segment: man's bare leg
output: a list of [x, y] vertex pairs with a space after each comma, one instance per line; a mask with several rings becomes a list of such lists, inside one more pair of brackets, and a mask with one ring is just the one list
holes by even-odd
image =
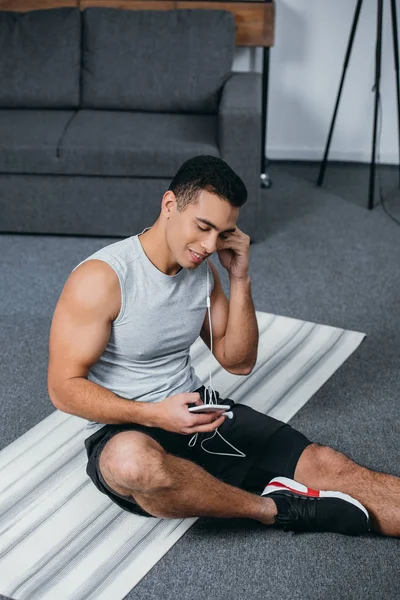
[[[137, 431], [134, 439], [131, 432], [125, 432], [113, 437], [105, 447], [100, 457], [100, 471], [107, 484], [116, 491], [124, 495], [131, 495], [141, 507], [155, 517], [178, 518], [207, 516], [222, 518], [248, 518], [256, 520], [266, 525], [272, 525], [277, 511], [275, 503], [272, 499], [261, 497], [225, 483], [214, 477], [201, 467], [187, 460], [166, 453], [157, 442], [140, 439]], [[135, 446], [136, 456], [141, 456], [140, 465], [132, 470], [123, 457], [129, 455], [129, 446], [132, 442]], [[139, 453], [138, 445], [145, 444]]]
[[187, 460], [168, 454], [164, 457], [164, 468], [169, 480], [169, 486], [149, 494], [137, 492], [133, 493], [136, 501], [150, 514], [160, 517], [176, 518], [202, 516], [207, 516], [223, 518], [248, 518], [257, 520], [267, 525], [272, 525], [277, 511], [275, 503], [270, 499], [255, 495], [225, 483], [215, 478], [199, 466]]
[[369, 513], [371, 521], [371, 528], [382, 535], [400, 537], [400, 478], [393, 475], [373, 471], [356, 463], [341, 453], [329, 447], [311, 443], [303, 452], [298, 462], [293, 479], [311, 488], [322, 490], [334, 490], [349, 494], [363, 504]]

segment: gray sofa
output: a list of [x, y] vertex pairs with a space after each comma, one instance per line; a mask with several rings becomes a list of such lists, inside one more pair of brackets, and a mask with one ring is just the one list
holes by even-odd
[[254, 240], [264, 239], [265, 223], [259, 183], [261, 127], [261, 75], [254, 73], [236, 73], [231, 71], [235, 48], [235, 24], [233, 14], [220, 10], [185, 10], [145, 11], [93, 8], [81, 12], [78, 8], [62, 8], [21, 13], [0, 11], [0, 231], [126, 237], [151, 224], [159, 215], [161, 199], [176, 171], [185, 160], [200, 153], [220, 156], [242, 177], [248, 189], [249, 200], [241, 210], [238, 225]]

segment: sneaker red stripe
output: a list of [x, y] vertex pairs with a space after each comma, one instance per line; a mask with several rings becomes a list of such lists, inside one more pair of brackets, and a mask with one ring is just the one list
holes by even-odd
[[320, 495], [320, 491], [312, 489], [307, 487], [307, 491], [306, 493], [296, 489], [290, 487], [279, 482], [273, 482], [271, 485], [282, 488], [287, 489], [295, 493], [296, 493], [313, 497], [319, 497]]

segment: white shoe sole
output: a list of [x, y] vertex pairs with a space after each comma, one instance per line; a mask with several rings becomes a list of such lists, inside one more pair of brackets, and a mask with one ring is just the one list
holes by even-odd
[[363, 511], [369, 520], [369, 514], [365, 507], [358, 501], [349, 495], [338, 491], [330, 491], [316, 490], [308, 487], [300, 483], [285, 477], [278, 477], [271, 480], [264, 490], [261, 495], [265, 496], [273, 492], [288, 490], [301, 496], [316, 497], [322, 498], [327, 497], [339, 498], [351, 503]]

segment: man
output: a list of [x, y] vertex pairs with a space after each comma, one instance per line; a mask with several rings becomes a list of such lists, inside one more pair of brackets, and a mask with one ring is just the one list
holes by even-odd
[[[77, 266], [67, 280], [55, 310], [50, 331], [48, 381], [49, 395], [56, 409], [88, 419], [88, 437], [85, 441], [88, 458], [87, 472], [98, 489], [124, 509], [141, 515], [171, 518], [208, 516], [224, 518], [250, 517], [268, 525], [296, 531], [332, 531], [347, 534], [360, 534], [372, 529], [385, 535], [400, 536], [400, 478], [367, 470], [331, 448], [313, 443], [293, 427], [216, 393], [218, 404], [226, 405], [232, 419], [222, 413], [194, 414], [188, 408], [211, 400], [190, 363], [189, 348], [199, 336], [211, 350], [211, 334], [205, 296], [210, 292], [213, 355], [228, 372], [247, 377], [257, 359], [258, 331], [249, 278], [249, 237], [236, 226], [239, 210], [248, 196], [243, 182], [225, 162], [213, 156], [198, 156], [184, 162], [163, 196], [159, 218], [142, 233], [102, 248]], [[216, 252], [230, 279], [230, 301], [225, 297], [216, 267], [207, 258]], [[207, 268], [211, 270], [211, 290], [206, 289]]]

